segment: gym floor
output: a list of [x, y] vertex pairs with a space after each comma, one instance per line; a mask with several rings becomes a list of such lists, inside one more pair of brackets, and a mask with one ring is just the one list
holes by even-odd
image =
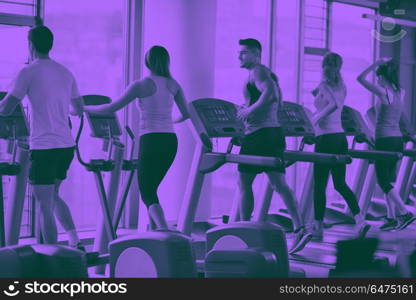
[[[323, 241], [312, 241], [301, 251], [294, 255], [289, 256], [289, 261], [291, 269], [303, 269], [307, 278], [327, 278], [330, 270], [335, 268], [337, 251], [336, 247], [336, 243], [341, 240], [346, 240], [354, 238], [353, 233], [353, 225], [336, 225], [328, 229], [325, 229]], [[372, 238], [376, 238], [380, 241], [375, 254], [376, 258], [387, 258], [389, 262], [390, 266], [395, 266], [397, 254], [404, 250], [402, 247], [414, 246], [408, 242], [416, 239], [416, 223], [401, 231], [382, 232], [378, 228], [382, 223], [382, 221], [367, 221], [372, 226], [366, 237]], [[95, 273], [94, 268], [89, 268], [89, 276], [93, 278], [101, 278], [108, 277], [108, 274], [103, 275]], [[120, 235], [135, 234], [135, 230], [122, 229], [117, 233]], [[289, 233], [286, 236], [289, 249], [293, 242], [293, 235]], [[92, 236], [90, 237], [90, 233], [84, 233], [84, 240], [92, 240]], [[91, 244], [86, 247], [91, 250], [93, 249]], [[360, 249], [353, 250], [359, 255]]]
[[[301, 268], [305, 271], [307, 278], [328, 277], [328, 272], [335, 267], [336, 259], [336, 241], [345, 240], [354, 238], [353, 233], [353, 225], [336, 225], [324, 231], [324, 237], [322, 241], [312, 241], [301, 251], [296, 254], [290, 256], [290, 266]], [[376, 258], [387, 258], [389, 262], [390, 266], [395, 266], [397, 254], [402, 252], [404, 247], [414, 247], [409, 241], [415, 240], [416, 234], [416, 224], [413, 224], [404, 230], [398, 231], [382, 232], [378, 228], [382, 223], [382, 221], [368, 221], [369, 224], [372, 225], [370, 230], [367, 234], [367, 238], [377, 238], [379, 242], [377, 250], [375, 254]], [[289, 248], [293, 241], [293, 235], [287, 234]], [[359, 255], [360, 249], [353, 250]]]

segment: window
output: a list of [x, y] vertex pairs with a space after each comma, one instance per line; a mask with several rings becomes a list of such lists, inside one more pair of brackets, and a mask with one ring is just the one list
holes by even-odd
[[[100, 94], [115, 98], [122, 92], [123, 84], [123, 24], [124, 20], [123, 7], [124, 1], [112, 1], [105, 4], [99, 0], [69, 0], [65, 1], [45, 0], [45, 25], [51, 28], [55, 36], [54, 45], [51, 53], [51, 57], [65, 66], [73, 73], [77, 81], [81, 94]], [[62, 185], [61, 194], [70, 207], [77, 229], [86, 229], [95, 228], [98, 216], [101, 212], [95, 181], [92, 173], [86, 171], [75, 158], [68, 173], [68, 178]], [[103, 158], [107, 155], [101, 151], [102, 141], [90, 137], [90, 129], [86, 122], [80, 146], [84, 159], [97, 158]], [[73, 119], [73, 136], [75, 136], [78, 125], [77, 120]], [[119, 117], [123, 117], [120, 112]]]
[[283, 99], [286, 101], [296, 102], [297, 84], [297, 73], [298, 41], [298, 1], [285, 1], [279, 0], [275, 11], [276, 21], [274, 50], [275, 56], [273, 69], [279, 78], [279, 83], [282, 89]]
[[[27, 33], [30, 28], [23, 26], [17, 26], [3, 25], [0, 25], [0, 39], [8, 42], [2, 47], [0, 47], [0, 91], [8, 91], [14, 78], [16, 77], [18, 72], [23, 68], [28, 60], [28, 52]], [[21, 235], [23, 236], [27, 236], [31, 234], [31, 220], [29, 210], [30, 212], [31, 201], [26, 201], [22, 218]], [[5, 206], [9, 205], [9, 193], [8, 191], [12, 177], [3, 176], [3, 190]], [[6, 151], [8, 143], [4, 140], [0, 140], [0, 156], [2, 160], [9, 161], [11, 160], [11, 155]], [[27, 194], [26, 200], [30, 199], [29, 194]]]
[[28, 15], [35, 15], [35, 1], [33, 0], [20, 0], [6, 1], [0, 0], [0, 12], [3, 13], [11, 14]]
[[340, 54], [343, 58], [343, 67], [342, 72], [348, 91], [348, 95], [346, 100], [346, 104], [358, 110], [364, 114], [371, 105], [371, 94], [359, 84], [356, 79], [361, 72], [373, 62], [374, 52], [374, 43], [375, 41], [371, 35], [371, 32], [374, 27], [374, 23], [365, 21], [362, 17], [363, 14], [372, 14], [375, 12], [371, 9], [337, 3], [333, 3], [332, 14], [332, 43], [331, 50]]
[[29, 29], [28, 27], [20, 27], [0, 24], [0, 37], [2, 41], [7, 41], [7, 43], [0, 47], [0, 91], [6, 91], [10, 87], [11, 81], [15, 78], [17, 74], [25, 65], [28, 60], [29, 51], [28, 50], [27, 33]]

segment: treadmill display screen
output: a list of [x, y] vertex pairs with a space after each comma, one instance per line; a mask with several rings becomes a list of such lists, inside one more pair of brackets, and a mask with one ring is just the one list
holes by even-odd
[[[16, 107], [12, 114], [5, 116], [0, 116], [0, 139], [7, 139], [14, 136], [17, 137], [25, 137], [29, 136], [29, 130], [26, 118], [23, 113], [22, 107], [19, 103]], [[8, 94], [4, 92], [0, 92], [0, 100], [4, 98]]]
[[[87, 117], [92, 132], [92, 136], [94, 137], [108, 139], [110, 138], [110, 131], [112, 136], [119, 136], [122, 134], [120, 126], [117, 118], [115, 113], [110, 114], [106, 115], [99, 115], [86, 113]], [[101, 95], [85, 95], [83, 97], [85, 105], [99, 105], [111, 103], [111, 99], [109, 97]]]
[[370, 130], [361, 115], [358, 111], [348, 106], [344, 106], [343, 108], [341, 117], [342, 121], [342, 125], [346, 135], [349, 136], [365, 135], [368, 139], [371, 135], [371, 134]]
[[295, 103], [289, 102], [283, 102], [283, 105], [279, 108], [278, 113], [278, 119], [284, 131], [285, 136], [314, 136], [314, 129], [304, 109], [301, 105]]
[[121, 131], [118, 121], [115, 117], [116, 116], [107, 116], [87, 114], [87, 116], [92, 132], [92, 136], [99, 138], [103, 138], [107, 139], [110, 138], [110, 129], [111, 131], [111, 136], [119, 136], [122, 134]]
[[232, 121], [235, 117], [233, 114], [232, 110], [228, 109], [225, 108], [227, 107], [221, 106], [206, 106], [200, 111], [203, 113], [203, 117], [209, 122], [213, 123], [218, 122], [216, 123], [223, 122], [228, 122]]
[[237, 108], [233, 103], [218, 99], [208, 98], [206, 99], [199, 99], [190, 103], [190, 108], [191, 118], [195, 124], [201, 124], [204, 130], [205, 130], [209, 137], [232, 137], [242, 135], [244, 131], [244, 124], [236, 118]]

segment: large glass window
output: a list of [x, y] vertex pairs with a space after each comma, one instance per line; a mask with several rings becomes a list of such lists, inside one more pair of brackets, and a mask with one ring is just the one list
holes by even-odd
[[[14, 78], [16, 77], [18, 72], [23, 68], [28, 60], [28, 54], [27, 33], [29, 29], [28, 27], [20, 26], [13, 26], [0, 24], [0, 39], [8, 42], [2, 47], [0, 47], [0, 91], [8, 91]], [[31, 220], [29, 210], [30, 212], [31, 201], [26, 201], [25, 207], [22, 219], [21, 235], [26, 236], [31, 234], [30, 228]], [[8, 143], [4, 140], [0, 140], [0, 160], [9, 161], [12, 159], [10, 154], [7, 151], [7, 147]], [[11, 177], [3, 176], [3, 190], [5, 206], [9, 205], [8, 192]], [[25, 110], [28, 107], [24, 106]], [[30, 199], [29, 194], [27, 199]]]
[[369, 22], [362, 18], [362, 14], [374, 14], [373, 10], [366, 8], [338, 3], [333, 3], [332, 10], [332, 51], [339, 53], [343, 58], [344, 62], [342, 72], [348, 90], [348, 94], [345, 105], [349, 105], [363, 113], [371, 106], [371, 94], [359, 84], [356, 78], [361, 72], [373, 62], [374, 46], [375, 39], [370, 35], [375, 23]]
[[28, 27], [22, 27], [6, 25], [0, 24], [0, 37], [2, 41], [7, 41], [7, 44], [3, 45], [3, 47], [0, 47], [0, 90], [3, 91], [8, 90], [13, 79], [18, 74], [19, 70], [23, 68], [28, 60], [28, 52], [27, 33], [29, 29]]
[[33, 0], [20, 0], [6, 1], [0, 0], [0, 12], [3, 13], [13, 14], [26, 15], [34, 15], [35, 13], [35, 1]]
[[298, 9], [299, 1], [286, 1], [278, 0], [275, 12], [276, 21], [274, 52], [274, 64], [273, 68], [279, 78], [279, 83], [282, 89], [283, 97], [285, 101], [297, 102], [296, 96], [297, 90], [297, 69], [298, 47]]
[[[45, 0], [45, 25], [51, 28], [55, 36], [53, 49], [51, 53], [51, 57], [68, 68], [75, 75], [81, 94], [100, 94], [115, 98], [121, 93], [123, 85], [123, 58], [122, 51], [123, 47], [124, 1], [109, 1], [104, 4], [101, 0], [70, 0], [65, 1]], [[61, 195], [69, 205], [74, 215], [75, 222], [78, 229], [95, 228], [98, 215], [101, 211], [99, 207], [99, 200], [95, 182], [92, 173], [87, 171], [75, 159], [70, 168], [67, 180], [62, 184]], [[105, 153], [101, 151], [102, 147], [101, 141], [91, 137], [89, 127], [86, 123], [80, 145], [84, 159], [107, 157]], [[73, 136], [75, 136], [78, 125], [77, 119], [73, 119]], [[123, 117], [121, 112], [118, 117]]]

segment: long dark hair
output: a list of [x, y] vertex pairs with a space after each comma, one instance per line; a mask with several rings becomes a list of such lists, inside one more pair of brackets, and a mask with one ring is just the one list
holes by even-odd
[[156, 75], [164, 77], [171, 78], [170, 70], [169, 69], [170, 63], [170, 59], [168, 51], [162, 46], [155, 45], [148, 50], [145, 56], [145, 63], [146, 67], [150, 70]]
[[325, 82], [329, 85], [334, 87], [338, 87], [343, 81], [342, 76], [340, 72], [343, 62], [342, 58], [339, 54], [331, 52], [324, 56], [324, 58], [322, 62], [323, 74], [323, 81]]
[[391, 60], [379, 66], [376, 71], [376, 75], [379, 76], [383, 77], [388, 83], [390, 83], [393, 88], [396, 92], [400, 90], [399, 74], [398, 69], [398, 64], [393, 60]]

